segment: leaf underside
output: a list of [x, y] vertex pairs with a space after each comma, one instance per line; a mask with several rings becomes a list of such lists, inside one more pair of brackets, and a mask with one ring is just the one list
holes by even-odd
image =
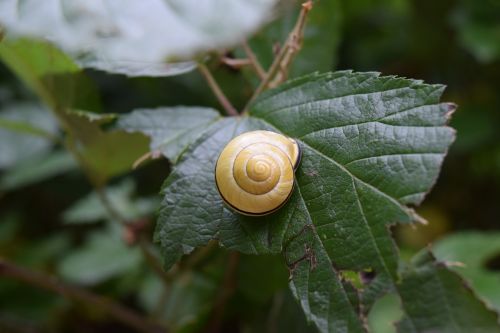
[[[435, 182], [444, 157], [455, 136], [454, 130], [445, 125], [455, 105], [438, 102], [445, 87], [396, 77], [380, 77], [378, 73], [342, 72], [309, 75], [289, 82], [262, 95], [251, 107], [248, 116], [221, 118], [209, 124], [184, 151], [162, 188], [163, 200], [154, 238], [160, 245], [166, 268], [170, 267], [184, 255], [216, 238], [222, 247], [250, 254], [282, 253], [291, 277], [290, 286], [308, 318], [323, 332], [366, 332], [365, 317], [370, 307], [376, 299], [388, 291], [399, 292], [399, 255], [388, 228], [396, 222], [411, 223], [415, 215], [405, 204], [419, 204]], [[288, 203], [280, 210], [270, 215], [257, 218], [238, 215], [225, 207], [216, 189], [214, 178], [215, 162], [221, 150], [236, 135], [260, 128], [282, 133], [296, 139], [303, 150], [302, 162], [296, 173], [296, 187]], [[343, 278], [345, 271], [369, 272], [375, 277], [358, 290]]]
[[83, 0], [64, 1], [60, 0], [1, 0], [0, 5], [0, 24], [5, 28], [9, 35], [51, 40], [57, 46], [70, 54], [82, 66], [130, 76], [168, 76], [181, 74], [196, 69], [196, 59], [201, 53], [237, 44], [269, 19], [275, 0], [203, 0], [166, 0], [118, 1], [100, 0], [91, 2]]

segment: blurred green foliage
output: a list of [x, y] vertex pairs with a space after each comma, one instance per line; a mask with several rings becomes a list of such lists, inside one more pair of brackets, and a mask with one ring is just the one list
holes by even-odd
[[[500, 228], [500, 0], [448, 0], [320, 0], [310, 19], [303, 50], [297, 57], [291, 76], [316, 70], [345, 69], [380, 72], [447, 84], [445, 99], [460, 104], [451, 124], [459, 133], [450, 151], [436, 186], [418, 211], [430, 221], [428, 225], [410, 229], [399, 227], [394, 231], [404, 256], [409, 257], [430, 243], [436, 243], [437, 258], [465, 263], [458, 271], [465, 276], [480, 295], [491, 294], [488, 286], [500, 283], [494, 259], [500, 254], [499, 246], [482, 247], [493, 242], [471, 232], [449, 237], [457, 231], [480, 230], [487, 232]], [[165, 293], [159, 280], [141, 259], [139, 250], [122, 242], [123, 236], [97, 199], [88, 182], [71, 157], [62, 152], [61, 132], [49, 114], [41, 110], [37, 99], [5, 66], [0, 65], [0, 256], [32, 268], [56, 274], [75, 284], [89, 286], [95, 291], [114, 298], [163, 321], [178, 332], [196, 332], [209, 327], [229, 256], [224, 250], [211, 248], [199, 262], [181, 261], [180, 267], [188, 267]], [[89, 98], [72, 101], [72, 106], [95, 112], [124, 113], [136, 108], [185, 105], [219, 106], [199, 74], [195, 72], [172, 78], [130, 78], [88, 70], [84, 78], [70, 79], [60, 77], [33, 87], [53, 102], [43, 89], [48, 84], [64, 87], [62, 95], [75, 88]], [[312, 332], [286, 285], [287, 272], [281, 270], [280, 258], [269, 257], [262, 260], [242, 255], [234, 289], [220, 327], [223, 332]], [[130, 164], [145, 150], [146, 143], [140, 138], [130, 143], [123, 142], [118, 131], [104, 134], [92, 119], [83, 123], [93, 128], [96, 137], [82, 139], [95, 157], [91, 168], [102, 170], [113, 183], [107, 190], [112, 202], [130, 219], [153, 219], [159, 198], [157, 193], [170, 168], [166, 160], [156, 160], [128, 173]], [[49, 293], [10, 280], [0, 280], [0, 331], [26, 332], [38, 327], [43, 331], [104, 332], [128, 330], [98, 312]], [[293, 24], [297, 10], [284, 4], [277, 18], [249, 41], [263, 64], [268, 66], [273, 53]], [[248, 71], [230, 68], [213, 58], [209, 65], [234, 106], [241, 108], [257, 83]], [[401, 315], [396, 298], [388, 296], [378, 301], [369, 317], [374, 332], [389, 332]], [[47, 59], [25, 47], [19, 47], [19, 54], [9, 56], [14, 62], [24, 57], [34, 58], [42, 71]], [[37, 128], [25, 127], [23, 136], [8, 129], [19, 126], [19, 120], [33, 121]], [[129, 144], [131, 156], [111, 156], [115, 147]], [[32, 73], [18, 73], [25, 81]], [[498, 308], [499, 298], [488, 300]], [[23, 110], [11, 115], [12, 107]], [[231, 54], [242, 55], [242, 50], [238, 49]]]

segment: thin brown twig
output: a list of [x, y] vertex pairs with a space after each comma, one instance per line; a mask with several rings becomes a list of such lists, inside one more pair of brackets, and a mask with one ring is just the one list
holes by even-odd
[[181, 270], [188, 270], [198, 265], [202, 262], [218, 247], [218, 242], [215, 240], [211, 240], [206, 246], [199, 248], [194, 252], [188, 256], [184, 262], [179, 263]]
[[257, 74], [262, 81], [266, 78], [266, 73], [265, 71], [258, 60], [255, 54], [246, 40], [242, 44], [242, 46], [252, 66]]
[[247, 66], [252, 65], [250, 60], [246, 58], [244, 59], [239, 59], [227, 57], [221, 57], [221, 62], [228, 66], [232, 68], [237, 69]]
[[153, 153], [154, 152], [149, 151], [139, 157], [132, 165], [132, 170], [134, 170], [138, 168], [141, 164], [152, 157]]
[[227, 98], [210, 72], [207, 67], [203, 64], [199, 62], [198, 68], [206, 80], [209, 86], [216, 97], [228, 115], [237, 116], [238, 114], [237, 110], [233, 106]]
[[32, 285], [44, 289], [54, 292], [71, 300], [88, 304], [103, 310], [116, 320], [141, 332], [153, 333], [166, 333], [167, 329], [145, 318], [138, 313], [108, 298], [94, 294], [86, 290], [64, 284], [56, 279], [55, 277], [21, 267], [0, 257], [0, 276], [9, 277]]
[[294, 27], [288, 36], [285, 43], [274, 60], [265, 77], [257, 88], [245, 107], [243, 113], [247, 112], [249, 107], [262, 92], [267, 89], [269, 85], [278, 72], [279, 71], [285, 71], [285, 61], [288, 67], [291, 60], [291, 54], [295, 53], [298, 51], [302, 37], [307, 15], [312, 8], [313, 2], [310, 0], [302, 4], [302, 8], [296, 23]]
[[[171, 282], [172, 278], [163, 268], [162, 264], [150, 249], [150, 242], [143, 237], [139, 233], [138, 240], [138, 245], [146, 262], [150, 267], [158, 276], [166, 288], [168, 287], [170, 282]], [[101, 202], [112, 218], [118, 221], [126, 228], [132, 226], [123, 215], [115, 209], [106, 192], [102, 187], [96, 187], [97, 194]], [[130, 228], [125, 230], [133, 231]], [[140, 233], [141, 230], [137, 231]]]

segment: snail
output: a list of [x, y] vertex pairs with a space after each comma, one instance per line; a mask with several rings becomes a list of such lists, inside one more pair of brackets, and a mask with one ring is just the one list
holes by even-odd
[[244, 133], [232, 139], [222, 151], [217, 161], [215, 169], [215, 181], [220, 195], [225, 203], [238, 213], [251, 216], [260, 216], [269, 214], [279, 209], [287, 202], [293, 191], [295, 175], [301, 156], [300, 148], [296, 141], [286, 136], [269, 131], [259, 130]]

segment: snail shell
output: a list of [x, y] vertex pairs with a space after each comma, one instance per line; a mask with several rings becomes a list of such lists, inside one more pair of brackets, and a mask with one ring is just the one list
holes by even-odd
[[222, 198], [231, 208], [244, 215], [256, 216], [270, 214], [283, 206], [291, 195], [294, 185], [294, 172], [300, 161], [301, 154], [300, 149], [296, 141], [283, 135], [268, 131], [259, 130], [244, 133], [231, 140], [222, 151], [217, 161], [215, 172], [217, 188]]

